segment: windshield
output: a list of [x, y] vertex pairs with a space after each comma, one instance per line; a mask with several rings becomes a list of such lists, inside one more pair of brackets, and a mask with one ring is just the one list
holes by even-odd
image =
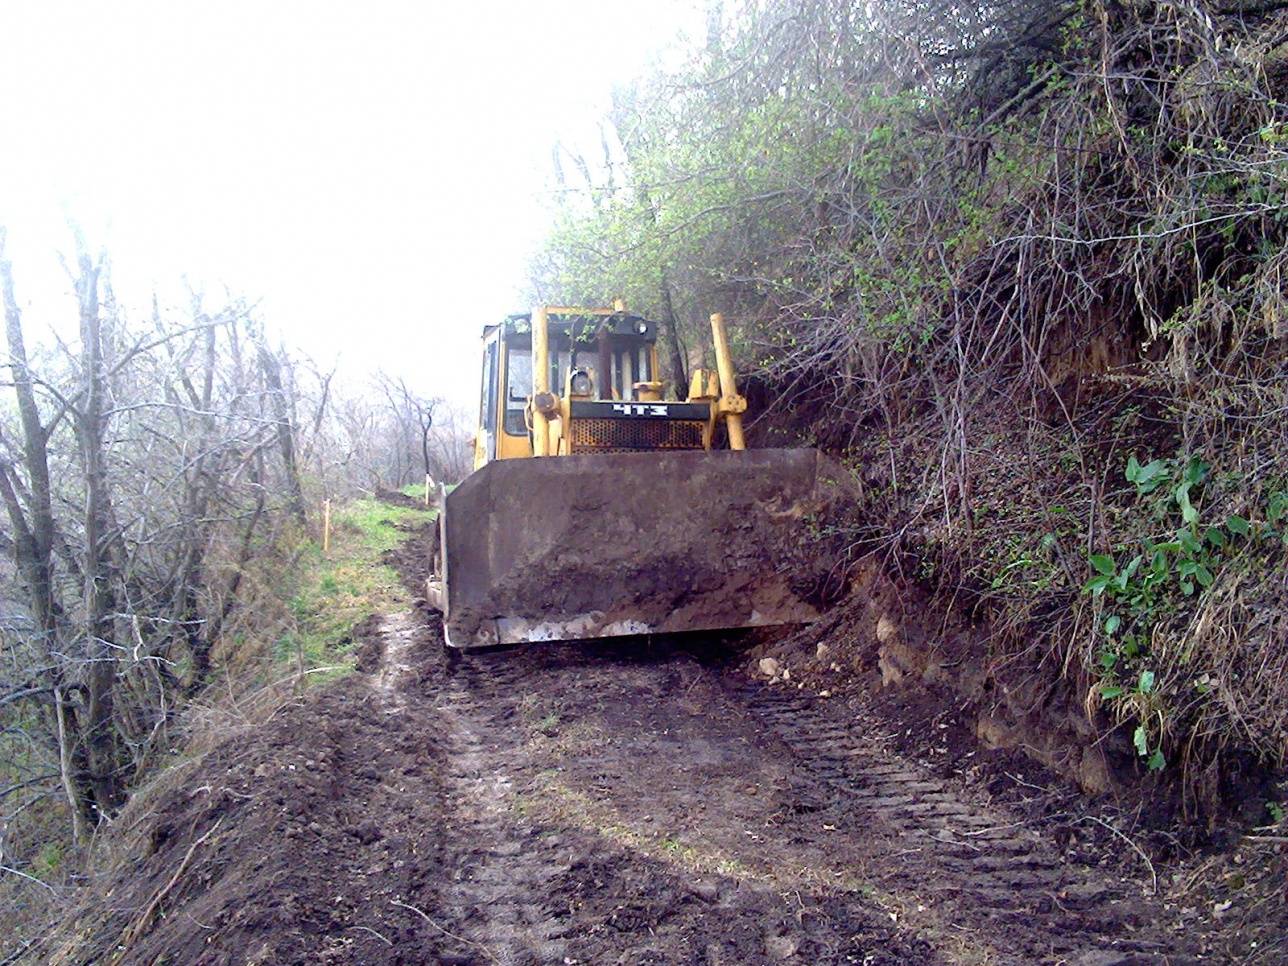
[[[523, 417], [527, 402], [533, 391], [533, 371], [531, 348], [525, 347], [508, 347], [505, 400], [505, 431], [511, 435], [525, 435], [529, 432]], [[570, 363], [569, 352], [565, 350], [551, 352], [550, 388], [557, 394], [562, 393], [563, 379]]]
[[524, 403], [532, 393], [532, 371], [530, 350], [526, 349], [511, 349], [508, 355], [509, 361], [508, 385], [507, 398], [510, 403]]
[[524, 410], [528, 399], [532, 392], [532, 376], [531, 353], [528, 348], [510, 348], [507, 354], [508, 364], [504, 427], [506, 432], [512, 435], [524, 435], [527, 431], [524, 418]]

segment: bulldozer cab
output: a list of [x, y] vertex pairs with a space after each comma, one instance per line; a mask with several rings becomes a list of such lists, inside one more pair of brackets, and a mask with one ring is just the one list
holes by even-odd
[[[606, 418], [593, 407], [587, 410], [580, 403], [660, 401], [662, 385], [657, 379], [656, 323], [620, 309], [572, 309], [546, 312], [546, 381], [569, 404], [551, 416], [550, 434], [555, 454], [578, 451], [637, 448], [624, 439], [619, 447], [607, 447], [603, 438], [608, 427], [587, 425], [578, 437], [569, 431], [574, 418]], [[493, 460], [534, 456], [534, 418], [530, 406], [535, 389], [533, 313], [515, 314], [484, 330], [484, 340], [479, 424], [476, 433], [474, 464], [476, 469]], [[624, 415], [610, 407], [605, 411], [607, 418]]]

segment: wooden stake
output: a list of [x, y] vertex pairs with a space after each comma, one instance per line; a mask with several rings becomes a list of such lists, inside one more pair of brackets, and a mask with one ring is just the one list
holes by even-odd
[[330, 499], [325, 499], [323, 509], [324, 522], [323, 545], [323, 549], [324, 553], [329, 552], [331, 524], [331, 503]]
[[425, 489], [424, 502], [426, 507], [431, 506], [431, 492], [432, 480], [431, 475], [427, 473], [425, 476]]

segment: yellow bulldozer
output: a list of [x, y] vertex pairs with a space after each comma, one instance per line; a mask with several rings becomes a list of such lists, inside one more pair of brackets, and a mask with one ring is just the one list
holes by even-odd
[[722, 316], [710, 316], [717, 370], [694, 370], [685, 400], [663, 398], [654, 322], [626, 311], [620, 302], [610, 308], [540, 307], [484, 329], [481, 393], [473, 472], [453, 490], [440, 489], [439, 531], [429, 587], [430, 602], [444, 613], [445, 640], [452, 649], [815, 621], [829, 584], [836, 590], [831, 561], [819, 559], [817, 543], [838, 482], [830, 464], [813, 449], [745, 449], [742, 420], [748, 403], [739, 393]]

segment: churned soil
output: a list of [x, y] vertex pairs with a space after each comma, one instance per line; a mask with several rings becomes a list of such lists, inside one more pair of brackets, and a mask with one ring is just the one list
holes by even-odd
[[[446, 660], [436, 616], [422, 611], [384, 616], [362, 628], [359, 673], [291, 700], [265, 725], [233, 736], [184, 770], [132, 822], [137, 856], [103, 881], [70, 926], [38, 952], [40, 961], [150, 963], [814, 964], [1063, 963], [1087, 965], [1196, 962], [1204, 950], [1151, 890], [1145, 870], [1103, 862], [1102, 852], [1033, 824], [1024, 811], [892, 740], [879, 718], [856, 717], [843, 702], [747, 676], [727, 657], [732, 642], [701, 637], [522, 647]], [[422, 533], [389, 558], [417, 591], [427, 566]]]
[[[70, 963], [122, 962], [203, 964], [319, 962], [421, 962], [434, 960], [443, 934], [413, 910], [435, 906], [442, 850], [444, 752], [433, 712], [412, 702], [398, 703], [366, 677], [356, 675], [286, 703], [265, 725], [231, 737], [190, 767], [179, 765], [170, 786], [129, 829], [118, 832], [129, 861], [98, 889], [61, 948], [40, 950], [39, 959]], [[397, 635], [403, 629], [383, 624], [381, 635]]]

